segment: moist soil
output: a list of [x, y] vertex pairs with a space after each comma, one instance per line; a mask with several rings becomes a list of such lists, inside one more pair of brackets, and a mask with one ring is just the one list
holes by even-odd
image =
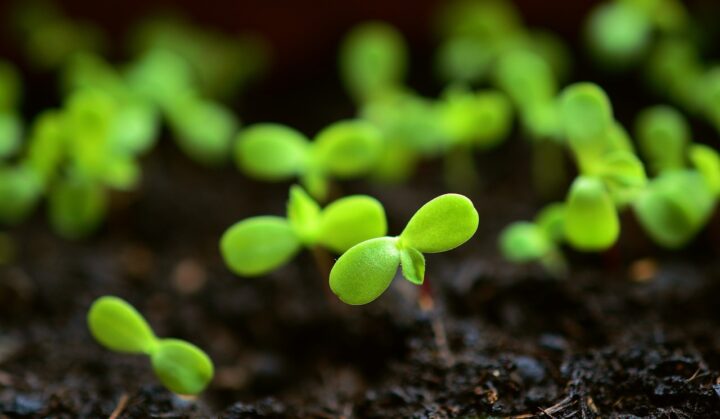
[[[503, 261], [496, 248], [497, 232], [510, 221], [531, 217], [540, 205], [528, 182], [529, 145], [516, 138], [499, 149], [477, 156], [481, 186], [467, 193], [477, 205], [482, 222], [475, 238], [454, 252], [429, 256], [427, 278], [433, 301], [420, 307], [418, 288], [398, 277], [382, 298], [364, 307], [346, 307], [328, 294], [326, 274], [330, 258], [305, 252], [289, 265], [263, 278], [235, 278], [223, 265], [216, 245], [221, 234], [232, 222], [256, 214], [283, 214], [288, 184], [262, 184], [248, 180], [232, 169], [206, 169], [186, 159], [165, 139], [145, 160], [143, 186], [134, 193], [113, 195], [113, 210], [101, 232], [86, 241], [67, 242], [50, 233], [42, 213], [12, 232], [19, 248], [15, 263], [0, 268], [0, 418], [258, 418], [438, 418], [455, 417], [586, 418], [605, 417], [720, 418], [720, 270], [717, 216], [691, 247], [681, 252], [663, 252], [646, 240], [630, 214], [624, 220], [622, 245], [600, 256], [569, 254], [572, 268], [565, 279], [553, 279], [536, 266], [516, 266]], [[88, 333], [84, 316], [93, 299], [108, 293], [125, 298], [144, 313], [159, 335], [188, 339], [206, 350], [216, 364], [216, 377], [207, 391], [195, 400], [174, 396], [157, 383], [146, 358], [113, 353], [100, 347]], [[430, 198], [447, 191], [439, 162], [421, 165], [420, 172], [409, 185], [391, 186], [362, 182], [337, 185], [335, 194], [370, 193], [386, 204], [392, 234], [397, 234], [413, 211]]]

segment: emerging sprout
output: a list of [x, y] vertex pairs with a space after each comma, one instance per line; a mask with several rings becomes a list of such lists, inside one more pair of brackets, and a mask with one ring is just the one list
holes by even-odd
[[304, 135], [286, 126], [266, 123], [249, 126], [239, 134], [235, 148], [235, 161], [238, 167], [250, 176], [267, 181], [277, 181], [298, 177], [313, 196], [320, 200], [326, 199], [328, 192], [328, 177], [351, 178], [368, 173], [377, 162], [383, 147], [381, 132], [373, 125], [363, 120], [348, 120], [334, 123], [324, 129], [317, 134], [314, 142], [310, 142]]
[[210, 358], [198, 347], [188, 342], [177, 339], [157, 338], [151, 328], [141, 314], [124, 300], [113, 296], [105, 296], [96, 300], [92, 305], [87, 316], [87, 322], [91, 333], [100, 344], [113, 351], [132, 354], [143, 354], [150, 357], [155, 374], [165, 387], [176, 394], [191, 395], [202, 392], [214, 376], [214, 367]]
[[239, 222], [229, 228], [221, 238], [220, 247], [222, 255], [228, 267], [235, 273], [242, 276], [253, 276], [262, 275], [286, 263], [304, 246], [310, 248], [316, 246], [326, 247], [337, 253], [342, 253], [356, 244], [365, 240], [385, 235], [387, 228], [386, 218], [382, 205], [372, 197], [360, 195], [346, 197], [333, 202], [323, 209], [298, 186], [291, 187], [287, 218], [272, 216], [262, 216], [250, 218]]
[[653, 173], [658, 174], [666, 170], [682, 169], [685, 165], [685, 149], [690, 140], [690, 132], [687, 121], [681, 113], [669, 106], [656, 106], [645, 110], [638, 117], [636, 123], [636, 134], [640, 150]]
[[340, 67], [343, 80], [347, 88], [359, 102], [364, 102], [398, 88], [402, 84], [406, 71], [407, 53], [405, 44], [401, 34], [392, 26], [379, 22], [369, 22], [357, 26], [349, 33], [343, 43], [340, 53]]
[[681, 247], [694, 237], [705, 224], [711, 215], [715, 205], [715, 197], [710, 187], [701, 174], [690, 170], [665, 171], [650, 183], [647, 189], [635, 202], [634, 208], [640, 222], [653, 240], [662, 246], [673, 249]]
[[478, 226], [478, 214], [471, 201], [462, 195], [452, 194], [444, 194], [428, 202], [416, 212], [398, 237], [380, 237], [361, 242], [351, 248], [341, 256], [333, 267], [329, 277], [330, 288], [343, 302], [352, 305], [366, 304], [378, 298], [389, 286], [401, 265], [404, 277], [413, 284], [420, 285], [424, 282], [425, 266], [424, 253], [436, 253], [448, 251], [461, 245], [472, 237]]
[[620, 231], [620, 225], [617, 211], [607, 190], [601, 181], [595, 178], [581, 176], [574, 181], [570, 189], [565, 207], [564, 227], [566, 240], [575, 248], [584, 251], [598, 251], [606, 249], [612, 246], [618, 238]]

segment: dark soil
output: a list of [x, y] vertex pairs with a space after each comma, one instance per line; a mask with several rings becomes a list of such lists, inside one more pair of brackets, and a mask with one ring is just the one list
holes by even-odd
[[[218, 237], [230, 223], [251, 215], [283, 212], [287, 185], [259, 185], [230, 170], [206, 170], [188, 161], [169, 144], [163, 144], [146, 160], [144, 187], [135, 194], [114, 196], [114, 210], [105, 228], [95, 238], [79, 243], [68, 243], [49, 233], [41, 214], [12, 234], [21, 250], [16, 264], [0, 269], [0, 418], [101, 418], [118, 411], [121, 418], [175, 417], [356, 417], [360, 418], [529, 417], [568, 418], [619, 417], [720, 417], [720, 267], [716, 223], [690, 250], [677, 254], [663, 254], [642, 239], [631, 219], [625, 220], [624, 242], [633, 244], [597, 257], [571, 255], [574, 269], [566, 280], [549, 279], [538, 267], [519, 267], [502, 262], [495, 247], [497, 232], [509, 221], [531, 216], [536, 209], [521, 165], [505, 163], [528, 158], [524, 143], [518, 139], [489, 155], [478, 157], [485, 187], [470, 194], [480, 211], [481, 226], [475, 239], [453, 252], [428, 257], [428, 274], [435, 296], [436, 310], [427, 312], [417, 308], [418, 289], [400, 278], [381, 299], [365, 307], [347, 307], [326, 298], [326, 283], [308, 253], [271, 276], [249, 280], [235, 277], [224, 268], [217, 251]], [[197, 400], [181, 400], [158, 385], [145, 358], [111, 353], [95, 343], [87, 331], [84, 316], [93, 299], [106, 293], [125, 297], [145, 314], [161, 336], [183, 337], [206, 349], [216, 363], [217, 375], [210, 389]], [[368, 192], [385, 201], [393, 233], [397, 231], [416, 207], [444, 190], [440, 168], [429, 163], [409, 188], [345, 183], [343, 193]], [[445, 325], [450, 355], [439, 349], [432, 325]]]

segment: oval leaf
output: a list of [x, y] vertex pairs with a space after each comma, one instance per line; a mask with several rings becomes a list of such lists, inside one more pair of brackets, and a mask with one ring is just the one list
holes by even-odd
[[446, 194], [435, 198], [427, 203], [415, 213], [400, 236], [403, 246], [412, 247], [423, 253], [435, 253], [450, 250], [463, 244], [473, 236], [478, 226], [479, 216], [471, 201], [465, 196], [457, 194]]
[[175, 393], [186, 395], [197, 394], [204, 390], [213, 377], [214, 373], [214, 366], [209, 357], [200, 349], [196, 346], [184, 341], [176, 339], [162, 339], [151, 357], [152, 365], [156, 375], [167, 389]]
[[587, 177], [579, 177], [573, 183], [570, 190], [565, 208], [565, 234], [568, 241], [574, 248], [583, 251], [600, 251], [608, 248], [614, 244], [620, 234], [620, 226], [617, 211], [609, 194], [600, 180]]
[[306, 193], [302, 187], [295, 185], [290, 189], [290, 197], [287, 210], [289, 223], [303, 243], [307, 245], [314, 244], [317, 236], [321, 210], [319, 205]]
[[553, 245], [544, 231], [535, 224], [530, 222], [515, 222], [504, 229], [501, 234], [499, 242], [503, 256], [509, 261], [517, 263], [524, 263], [539, 260], [548, 254], [552, 249]]
[[604, 91], [597, 85], [590, 83], [576, 83], [564, 89], [560, 96], [560, 114], [565, 133], [575, 153], [581, 156], [581, 160], [588, 159], [602, 154], [607, 148], [608, 135], [614, 122], [610, 101]]
[[698, 172], [702, 174], [708, 185], [715, 195], [720, 195], [720, 153], [714, 149], [708, 146], [700, 144], [693, 144], [689, 150], [689, 159]]
[[301, 133], [289, 127], [280, 124], [262, 123], [247, 127], [238, 136], [234, 153], [236, 165], [248, 175], [264, 180], [273, 181], [287, 179], [296, 176], [304, 170], [309, 144], [307, 138]]
[[140, 353], [149, 354], [153, 352], [157, 345], [157, 339], [149, 325], [140, 313], [131, 305], [118, 297], [110, 296], [104, 296], [95, 301], [88, 312], [87, 319], [89, 330], [97, 341], [104, 346], [114, 351], [130, 353]]
[[323, 129], [316, 137], [313, 147], [314, 161], [322, 171], [340, 177], [351, 177], [360, 175], [372, 169], [379, 159], [383, 147], [382, 134], [375, 126], [368, 122], [360, 120], [350, 120], [337, 122]]
[[369, 239], [385, 236], [387, 232], [387, 223], [384, 209], [381, 203], [372, 197], [359, 195], [340, 199], [330, 204], [322, 211], [319, 230], [318, 242], [333, 251], [342, 254], [354, 245]]
[[645, 110], [639, 115], [636, 124], [636, 133], [640, 151], [648, 163], [653, 173], [657, 174], [665, 170], [682, 169], [685, 164], [685, 149], [690, 137], [690, 130], [684, 116], [674, 108], [667, 106], [656, 106]]
[[360, 305], [370, 303], [381, 295], [389, 286], [396, 274], [400, 261], [400, 253], [397, 247], [397, 239], [388, 237], [380, 237], [363, 242], [351, 248], [339, 258], [333, 267], [330, 274], [329, 283], [331, 289], [344, 303], [352, 305]]
[[401, 248], [400, 256], [402, 271], [404, 278], [415, 285], [423, 285], [425, 274], [425, 259], [422, 253], [413, 248]]
[[242, 276], [255, 276], [262, 275], [284, 264], [291, 259], [300, 248], [300, 242], [290, 224], [284, 218], [272, 216], [261, 216], [247, 219], [239, 222], [230, 227], [223, 235], [220, 242], [220, 249], [226, 265], [235, 273]]

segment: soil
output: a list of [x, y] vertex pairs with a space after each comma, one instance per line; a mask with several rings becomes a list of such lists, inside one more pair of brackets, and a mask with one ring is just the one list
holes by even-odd
[[[498, 230], [510, 221], [530, 216], [536, 210], [524, 171], [504, 162], [528, 158], [527, 147], [520, 139], [477, 159], [484, 186], [471, 194], [483, 220], [475, 239], [455, 251], [428, 257], [428, 274], [436, 308], [427, 312], [418, 306], [418, 288], [399, 278], [384, 296], [366, 307], [346, 307], [327, 297], [326, 282], [308, 251], [278, 272], [260, 279], [238, 279], [224, 268], [217, 251], [217, 238], [230, 223], [253, 214], [282, 214], [287, 185], [257, 185], [230, 169], [210, 170], [196, 166], [165, 142], [146, 159], [143, 188], [134, 194], [114, 196], [114, 209], [104, 230], [91, 239], [76, 243], [66, 242], [49, 233], [41, 214], [12, 233], [20, 250], [16, 263], [0, 270], [0, 418], [90, 418], [160, 418], [341, 417], [376, 418], [515, 417], [579, 418], [610, 417], [720, 417], [720, 314], [716, 300], [720, 292], [717, 222], [686, 252], [665, 254], [640, 238], [632, 219], [625, 220], [624, 243], [632, 244], [596, 257], [571, 255], [573, 270], [566, 280], [551, 279], [536, 266], [515, 266], [502, 261], [494, 245]], [[159, 335], [185, 338], [206, 349], [216, 363], [217, 375], [209, 390], [195, 400], [177, 398], [158, 385], [145, 358], [112, 353], [98, 346], [87, 332], [84, 315], [94, 298], [107, 294], [121, 295], [145, 313]], [[419, 178], [408, 188], [359, 183], [342, 185], [344, 193], [370, 192], [386, 203], [392, 232], [397, 231], [416, 207], [445, 189], [439, 164], [423, 165]], [[432, 327], [443, 324], [450, 353], [444, 352]]]

